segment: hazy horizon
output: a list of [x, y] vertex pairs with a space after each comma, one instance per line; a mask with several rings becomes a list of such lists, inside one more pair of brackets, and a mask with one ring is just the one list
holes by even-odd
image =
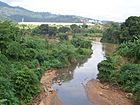
[[19, 6], [32, 11], [39, 12], [50, 12], [55, 14], [70, 15], [74, 15], [86, 17], [94, 19], [103, 20], [114, 21], [119, 22], [123, 22], [124, 20], [130, 16], [140, 16], [140, 1], [138, 0], [82, 0], [84, 1], [78, 0], [50, 0], [52, 1], [46, 0], [8, 0], [0, 0], [1, 1], [8, 3], [10, 5], [15, 6]]

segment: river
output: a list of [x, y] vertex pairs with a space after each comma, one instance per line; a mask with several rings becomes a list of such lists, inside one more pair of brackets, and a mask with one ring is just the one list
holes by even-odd
[[[53, 87], [56, 91], [61, 100], [64, 104], [65, 105], [91, 105], [90, 101], [88, 99], [85, 91], [85, 87], [86, 83], [90, 80], [98, 78], [97, 77], [98, 71], [97, 67], [98, 63], [105, 59], [106, 49], [111, 49], [113, 50], [110, 44], [103, 44], [99, 42], [93, 42], [92, 45], [92, 50], [93, 52], [91, 56], [83, 61], [75, 65], [71, 66], [68, 68], [62, 69], [57, 72], [56, 77], [53, 81]], [[62, 84], [58, 84], [57, 81], [59, 80], [64, 82]], [[108, 46], [110, 47], [107, 47]]]

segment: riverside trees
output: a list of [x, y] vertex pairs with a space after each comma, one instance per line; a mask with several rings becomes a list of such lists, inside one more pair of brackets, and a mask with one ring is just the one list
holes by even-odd
[[129, 17], [128, 20], [127, 18], [125, 22], [121, 24], [117, 23], [114, 23], [110, 24], [108, 28], [104, 31], [102, 39], [103, 42], [118, 43], [127, 42], [125, 41], [131, 40], [131, 41], [135, 39], [135, 37], [136, 37], [140, 36], [140, 17], [134, 16]]

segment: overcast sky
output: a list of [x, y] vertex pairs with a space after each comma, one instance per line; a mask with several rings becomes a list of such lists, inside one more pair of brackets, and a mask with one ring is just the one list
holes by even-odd
[[132, 16], [140, 16], [140, 0], [0, 0], [14, 6], [20, 6], [30, 10], [35, 11], [49, 12], [59, 14], [76, 15], [93, 18], [94, 19], [105, 20], [120, 21], [124, 21], [127, 17]]

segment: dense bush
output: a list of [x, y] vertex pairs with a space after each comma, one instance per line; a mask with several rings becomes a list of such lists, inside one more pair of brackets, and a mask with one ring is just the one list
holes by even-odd
[[114, 78], [113, 77], [116, 70], [116, 69], [112, 61], [108, 60], [106, 60], [102, 61], [102, 62], [98, 64], [98, 69], [99, 71], [98, 78], [102, 80], [102, 81], [109, 82], [113, 81]]
[[0, 76], [0, 100], [4, 100], [2, 101], [0, 101], [0, 105], [18, 105], [19, 103], [18, 99], [15, 94], [16, 90], [14, 89], [12, 84], [10, 83], [9, 79], [7, 79], [3, 77]]
[[133, 93], [133, 97], [135, 101], [140, 101], [139, 95], [140, 97], [140, 90], [139, 92], [140, 88], [140, 65], [136, 64], [125, 64], [119, 69], [115, 69], [115, 65], [113, 65], [113, 63], [109, 60], [105, 60], [98, 64], [98, 68], [99, 72], [98, 77], [101, 81], [108, 82], [109, 82], [116, 85], [120, 86], [121, 88], [127, 92], [129, 92]]
[[120, 43], [120, 25], [117, 23], [112, 23], [111, 26], [110, 24], [108, 28], [104, 30], [102, 39], [100, 40], [103, 42], [116, 43]]
[[4, 77], [8, 79], [9, 78], [10, 80], [11, 76], [13, 76], [14, 71], [8, 68], [10, 68], [10, 62], [9, 62], [7, 57], [3, 54], [0, 54], [0, 77]]
[[136, 84], [135, 85], [132, 90], [132, 91], [134, 95], [134, 100], [140, 103], [140, 82]]
[[128, 92], [132, 92], [134, 96], [134, 100], [136, 101], [140, 101], [139, 95], [140, 97], [140, 90], [139, 92], [140, 88], [140, 65], [136, 64], [125, 64], [127, 65], [123, 65], [121, 68], [121, 70], [119, 76], [120, 78], [118, 80], [119, 85], [126, 91]]
[[139, 37], [140, 35], [140, 17], [138, 16], [130, 16], [129, 18], [128, 16], [128, 20], [127, 18], [124, 23], [118, 24], [120, 23], [112, 23], [111, 26], [110, 24], [108, 28], [104, 30], [102, 39], [101, 40], [102, 42], [117, 43], [121, 43], [125, 42], [129, 40], [133, 41], [135, 38], [135, 37]]
[[121, 40], [124, 41], [133, 40], [137, 35], [137, 38], [140, 34], [140, 17], [138, 16], [130, 16], [129, 18], [128, 16], [128, 20], [127, 18], [125, 22], [121, 24]]
[[84, 48], [91, 48], [91, 42], [87, 40], [86, 39], [75, 35], [71, 42], [72, 42], [72, 43], [75, 47]]
[[59, 28], [58, 31], [58, 32], [63, 33], [70, 32], [70, 28], [68, 27], [63, 26]]
[[[105, 81], [110, 82], [114, 84], [114, 83], [121, 87], [121, 88], [127, 92], [129, 92], [133, 93], [133, 96], [134, 100], [140, 102], [140, 83], [140, 65], [139, 63], [140, 59], [139, 55], [140, 55], [139, 51], [140, 51], [139, 47], [140, 45], [140, 39], [138, 38], [137, 40], [131, 41], [121, 44], [117, 50], [111, 57], [107, 58], [107, 60], [103, 61], [100, 64], [99, 62], [98, 67], [99, 71], [98, 78], [102, 80], [100, 81]], [[115, 59], [119, 56], [121, 56], [121, 58], [126, 59], [127, 57], [127, 61], [126, 62], [122, 62], [120, 58], [118, 63], [118, 59]]]
[[48, 25], [49, 24], [43, 24], [39, 26], [35, 28], [34, 28], [32, 33], [35, 34], [44, 35], [48, 35], [50, 37], [55, 36], [57, 33], [58, 32], [57, 27], [53, 27]]
[[129, 41], [121, 44], [118, 49], [117, 53], [123, 56], [129, 58], [127, 59], [131, 59], [131, 61], [136, 62], [138, 62], [140, 59], [140, 38], [137, 39], [133, 40], [135, 41]]
[[126, 64], [122, 66], [120, 70], [120, 78], [118, 78], [118, 81], [121, 86], [127, 91], [131, 91], [131, 93], [136, 84], [138, 84], [140, 81], [140, 65], [132, 64]]
[[[91, 49], [90, 50], [91, 43], [81, 38], [79, 38], [80, 42], [82, 48], [79, 48], [79, 46], [74, 45], [71, 41], [65, 40], [58, 42], [57, 41], [53, 43], [51, 41], [50, 43], [44, 38], [42, 38], [38, 36], [28, 35], [24, 36], [22, 33], [23, 30], [18, 28], [16, 25], [10, 22], [0, 22], [0, 105], [14, 105], [25, 104], [31, 101], [37, 94], [40, 90], [39, 86], [39, 82], [44, 71], [50, 68], [61, 68], [76, 62], [77, 61], [83, 57], [87, 57], [85, 56], [90, 55]], [[42, 30], [44, 34], [47, 32], [51, 35], [55, 35], [57, 31], [58, 30], [54, 27], [48, 27], [45, 25], [43, 25], [38, 28]], [[83, 43], [87, 43], [84, 46]]]
[[68, 40], [69, 39], [67, 34], [65, 33], [59, 33], [58, 37], [59, 35], [59, 38], [60, 41]]
[[26, 67], [25, 67], [21, 69], [16, 71], [14, 77], [13, 76], [12, 81], [14, 85], [15, 91], [16, 89], [16, 94], [21, 101], [22, 103], [22, 101], [26, 103], [26, 102], [30, 102], [31, 100], [32, 98], [33, 100], [34, 95], [36, 95], [39, 91], [39, 81], [36, 74], [35, 75], [34, 71]]

